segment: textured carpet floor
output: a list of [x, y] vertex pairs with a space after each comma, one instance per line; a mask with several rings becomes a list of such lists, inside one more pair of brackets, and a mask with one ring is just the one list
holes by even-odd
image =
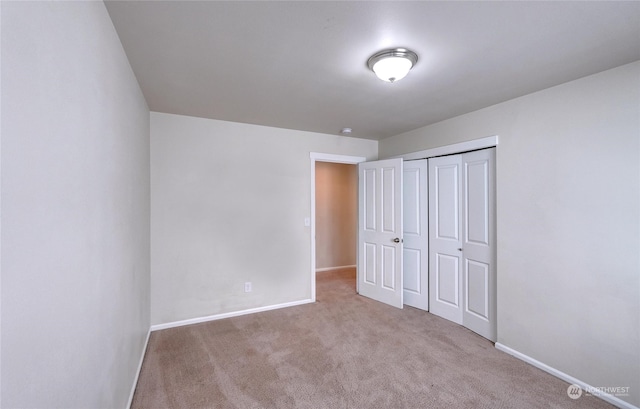
[[567, 394], [567, 383], [495, 349], [492, 343], [461, 326], [414, 308], [396, 309], [355, 294], [355, 274], [352, 269], [318, 274], [316, 303], [166, 330], [152, 333], [135, 394], [132, 408], [419, 408], [611, 408], [607, 403], [589, 395], [572, 401]]

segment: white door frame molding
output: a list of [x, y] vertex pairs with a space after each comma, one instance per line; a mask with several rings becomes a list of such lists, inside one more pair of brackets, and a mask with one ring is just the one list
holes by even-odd
[[366, 157], [331, 154], [315, 152], [310, 152], [311, 197], [310, 204], [311, 251], [311, 262], [310, 266], [311, 276], [311, 301], [316, 302], [316, 207], [315, 203], [316, 199], [316, 162], [323, 162], [349, 164], [356, 164], [367, 161]]
[[438, 156], [461, 153], [481, 149], [494, 147], [498, 145], [498, 135], [495, 135], [482, 138], [438, 147], [420, 151], [397, 155], [390, 157], [391, 158], [402, 158], [406, 160], [424, 159]]

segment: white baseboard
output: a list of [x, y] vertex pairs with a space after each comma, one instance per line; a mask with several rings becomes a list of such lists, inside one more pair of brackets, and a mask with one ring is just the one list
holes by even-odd
[[[547, 365], [535, 359], [530, 357], [500, 343], [495, 343], [495, 348], [530, 364], [571, 384], [575, 384], [579, 386], [584, 390], [593, 390], [594, 387], [580, 380]], [[596, 396], [605, 401], [619, 408], [628, 409], [640, 409], [636, 406], [617, 397], [600, 391]]]
[[316, 273], [319, 272], [331, 271], [334, 270], [352, 268], [356, 268], [356, 265], [345, 265], [347, 266], [342, 266], [330, 267], [320, 268], [316, 269]]
[[194, 324], [217, 320], [234, 317], [277, 309], [301, 305], [314, 302], [310, 299], [297, 301], [267, 306], [232, 312], [184, 320], [161, 324], [152, 325], [150, 331], [155, 331], [177, 327]]
[[151, 330], [149, 329], [147, 333], [142, 352], [134, 379], [129, 398], [127, 406], [126, 405], [127, 409], [130, 409], [139, 377], [145, 356], [150, 336]]

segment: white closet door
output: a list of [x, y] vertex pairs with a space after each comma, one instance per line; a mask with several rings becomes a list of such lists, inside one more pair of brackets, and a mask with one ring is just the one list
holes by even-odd
[[463, 280], [463, 325], [490, 340], [496, 341], [496, 290], [495, 257], [495, 175], [494, 167], [495, 157], [495, 149], [487, 149], [468, 153], [462, 155], [463, 167], [463, 235]]
[[462, 288], [461, 284], [462, 252], [461, 225], [462, 210], [460, 200], [462, 191], [461, 184], [461, 175], [462, 161], [460, 155], [455, 155], [428, 159], [429, 187], [429, 286], [430, 312], [462, 325]]
[[430, 267], [429, 285], [430, 289], [430, 312], [464, 326], [492, 341], [496, 341], [496, 280], [495, 257], [495, 148], [456, 155], [429, 159], [429, 233], [430, 247], [429, 251]]
[[428, 291], [428, 219], [427, 196], [427, 159], [403, 162], [403, 231], [404, 235], [403, 258], [403, 274], [404, 304], [427, 311], [429, 306]]
[[403, 308], [402, 235], [402, 177], [403, 159], [390, 159], [381, 161], [360, 163], [358, 166], [359, 180], [358, 264], [357, 262], [358, 291], [362, 295], [399, 308]]

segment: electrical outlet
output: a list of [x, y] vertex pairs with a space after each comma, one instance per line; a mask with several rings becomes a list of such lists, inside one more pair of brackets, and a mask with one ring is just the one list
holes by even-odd
[[248, 293], [252, 291], [252, 283], [250, 282], [245, 282], [244, 286], [244, 290], [247, 294]]

